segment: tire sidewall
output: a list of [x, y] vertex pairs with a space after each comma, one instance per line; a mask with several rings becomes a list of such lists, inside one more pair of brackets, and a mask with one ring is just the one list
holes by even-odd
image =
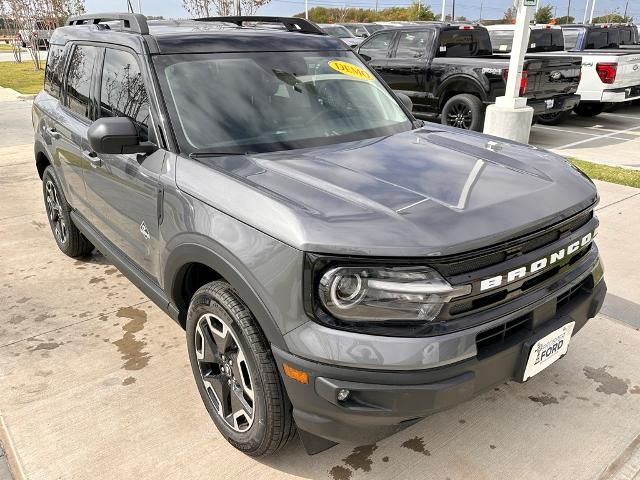
[[[242, 451], [251, 452], [259, 449], [264, 442], [267, 431], [267, 414], [264, 393], [263, 379], [260, 374], [254, 353], [246, 338], [242, 328], [232, 312], [225, 308], [224, 304], [208, 291], [202, 291], [195, 294], [189, 308], [186, 325], [187, 344], [189, 359], [196, 384], [203, 402], [208, 412], [219, 431], [233, 446]], [[249, 365], [250, 375], [254, 393], [254, 418], [251, 427], [245, 432], [237, 432], [231, 429], [219, 415], [210, 399], [203, 382], [195, 352], [195, 337], [196, 327], [200, 318], [207, 313], [211, 313], [223, 319], [229, 325], [245, 354], [245, 360]]]
[[484, 116], [482, 101], [478, 98], [469, 94], [461, 94], [450, 98], [443, 107], [441, 115], [441, 122], [446, 125], [448, 125], [447, 120], [447, 114], [454, 104], [463, 102], [470, 111], [472, 116], [471, 124], [468, 130], [475, 131], [481, 131], [483, 126]]
[[[48, 222], [50, 226], [53, 237], [61, 251], [67, 254], [71, 247], [71, 229], [73, 225], [70, 215], [70, 209], [60, 183], [54, 170], [53, 167], [49, 166], [44, 171], [42, 179], [42, 185], [43, 199]], [[67, 230], [67, 238], [65, 243], [61, 243], [57, 236], [55, 234], [54, 226], [48, 212], [46, 202], [47, 193], [46, 188], [48, 181], [51, 181], [54, 185], [56, 189], [56, 193], [62, 210], [61, 214], [66, 224]]]

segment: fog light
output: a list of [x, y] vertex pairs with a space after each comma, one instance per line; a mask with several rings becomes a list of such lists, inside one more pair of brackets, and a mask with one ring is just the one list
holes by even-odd
[[345, 401], [348, 397], [350, 395], [350, 391], [347, 389], [340, 389], [337, 394], [337, 397], [338, 401]]

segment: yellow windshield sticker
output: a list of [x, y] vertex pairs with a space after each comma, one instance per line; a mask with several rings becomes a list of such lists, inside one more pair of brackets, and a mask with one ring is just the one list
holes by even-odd
[[353, 64], [347, 62], [336, 60], [328, 61], [328, 65], [333, 69], [339, 72], [359, 79], [366, 80], [370, 81], [374, 79], [373, 75], [366, 70]]

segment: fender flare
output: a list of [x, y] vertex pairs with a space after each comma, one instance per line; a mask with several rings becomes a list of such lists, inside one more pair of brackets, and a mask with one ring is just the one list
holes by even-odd
[[168, 294], [173, 304], [177, 306], [180, 312], [179, 321], [183, 326], [186, 319], [188, 306], [175, 301], [179, 296], [184, 267], [190, 263], [197, 262], [205, 265], [214, 270], [224, 278], [235, 290], [251, 311], [258, 322], [269, 342], [281, 349], [288, 351], [282, 334], [267, 307], [249, 280], [251, 274], [239, 261], [235, 261], [230, 253], [223, 254], [219, 252], [225, 247], [216, 246], [214, 241], [196, 234], [186, 234], [187, 238], [181, 235], [181, 241], [174, 246], [167, 244], [167, 249], [171, 252], [166, 260], [163, 278], [164, 291]]
[[458, 82], [473, 85], [473, 90], [466, 92], [467, 93], [479, 93], [479, 97], [483, 102], [487, 101], [487, 94], [485, 89], [477, 79], [465, 74], [458, 74], [447, 77], [438, 89], [437, 97], [439, 98], [439, 105], [441, 109], [444, 105], [445, 94], [452, 84]]

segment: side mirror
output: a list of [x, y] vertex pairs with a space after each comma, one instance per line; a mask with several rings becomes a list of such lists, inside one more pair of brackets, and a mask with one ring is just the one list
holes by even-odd
[[413, 103], [409, 96], [403, 93], [398, 92], [394, 92], [398, 98], [409, 111], [412, 111], [413, 107]]
[[99, 119], [92, 123], [87, 132], [89, 145], [94, 152], [105, 154], [120, 154], [151, 153], [158, 149], [152, 142], [142, 141], [138, 128], [134, 122], [128, 117], [105, 117]]

